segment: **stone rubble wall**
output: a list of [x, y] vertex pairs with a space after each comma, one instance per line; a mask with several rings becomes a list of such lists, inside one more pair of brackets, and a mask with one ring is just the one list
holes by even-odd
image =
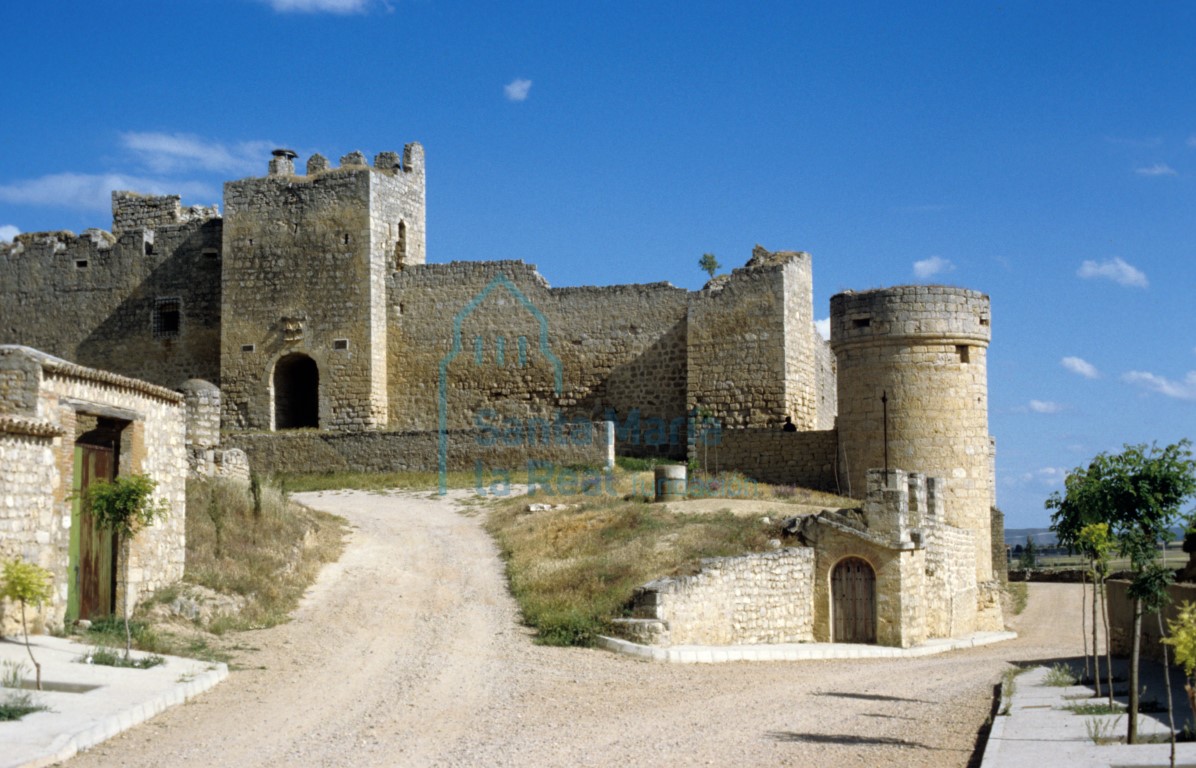
[[[0, 344], [23, 344], [78, 363], [169, 386], [192, 377], [218, 380], [221, 305], [220, 276], [221, 220], [208, 208], [203, 213], [174, 215], [160, 212], [131, 218], [120, 227], [114, 224], [117, 235], [92, 228], [77, 236], [69, 232], [27, 233], [18, 235], [12, 244], [0, 244]], [[177, 333], [164, 335], [154, 331], [155, 310], [163, 300], [177, 300], [181, 315]], [[114, 209], [130, 198], [128, 193], [114, 193]], [[131, 227], [133, 219], [156, 228]], [[147, 206], [159, 199], [135, 197]], [[177, 210], [177, 197], [167, 207]]]
[[[276, 433], [233, 433], [226, 437], [225, 444], [243, 450], [255, 472], [262, 475], [288, 473], [423, 471], [438, 471], [439, 434], [434, 431], [380, 431], [349, 433], [331, 433], [309, 429]], [[605, 423], [569, 426], [558, 435], [535, 433], [529, 446], [524, 435], [489, 434], [476, 430], [454, 430], [447, 432], [447, 469], [479, 472], [479, 481], [488, 486], [507, 477], [511, 482], [526, 483], [530, 478], [558, 477], [559, 472], [571, 467], [605, 468], [609, 460]]]
[[117, 235], [138, 230], [155, 230], [159, 228], [179, 224], [185, 224], [219, 218], [219, 210], [217, 206], [193, 206], [185, 208], [181, 207], [181, 198], [177, 195], [146, 195], [128, 191], [114, 191], [112, 195], [113, 233]]
[[664, 622], [667, 629], [657, 636], [657, 644], [664, 645], [708, 644], [714, 645], [809, 642], [813, 640], [812, 594], [814, 550], [806, 548], [789, 548], [773, 552], [703, 560], [698, 574], [654, 581], [638, 589], [633, 613], [636, 617]]
[[[121, 613], [126, 599], [134, 605], [147, 594], [182, 578], [185, 553], [185, 483], [187, 468], [183, 398], [179, 394], [152, 384], [73, 364], [25, 347], [0, 346], [0, 403], [9, 412], [0, 416], [0, 475], [5, 489], [20, 489], [10, 506], [5, 498], [1, 511], [0, 558], [18, 556], [52, 570], [55, 593], [38, 620], [45, 626], [62, 626], [67, 604], [70, 573], [70, 533], [75, 439], [86, 424], [94, 423], [94, 415], [127, 414], [136, 416], [122, 431], [118, 475], [144, 474], [156, 483], [154, 498], [167, 503], [169, 515], [140, 533], [130, 546], [121, 549], [116, 612]], [[32, 381], [37, 393], [36, 403], [30, 403], [27, 395]], [[127, 591], [122, 571], [128, 565]]]
[[702, 461], [704, 449], [707, 463], [720, 469], [738, 471], [755, 480], [771, 484], [796, 486], [838, 493], [836, 474], [837, 435], [835, 431], [786, 432], [774, 427], [767, 429], [726, 429], [712, 439], [713, 444], [704, 447], [699, 443], [690, 447], [689, 459]]
[[[522, 420], [555, 416], [605, 419], [610, 412], [622, 426], [634, 419], [685, 420], [685, 291], [664, 283], [593, 288], [551, 288], [532, 266], [516, 261], [457, 262], [408, 268], [393, 276], [390, 303], [390, 396], [392, 429], [436, 430], [441, 406], [439, 384], [443, 364], [446, 384], [444, 407], [447, 428], [463, 430], [494, 419]], [[660, 452], [685, 455], [684, 429], [679, 443], [664, 447]], [[645, 447], [642, 433], [619, 443]], [[454, 339], [454, 321], [459, 321], [460, 336]]]

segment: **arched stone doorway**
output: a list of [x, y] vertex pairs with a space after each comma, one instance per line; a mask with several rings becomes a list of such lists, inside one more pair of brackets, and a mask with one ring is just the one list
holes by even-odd
[[876, 643], [876, 626], [875, 573], [871, 565], [864, 559], [857, 557], [848, 557], [839, 562], [832, 572], [831, 581], [833, 628], [832, 642], [859, 643]]
[[284, 357], [277, 362], [273, 376], [275, 429], [317, 428], [319, 424], [319, 371], [316, 362], [306, 354], [294, 353]]

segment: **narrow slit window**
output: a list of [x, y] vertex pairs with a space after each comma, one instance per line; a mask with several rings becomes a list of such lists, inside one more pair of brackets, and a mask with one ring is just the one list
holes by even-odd
[[967, 345], [957, 345], [956, 350], [960, 364], [966, 364], [970, 363], [970, 347]]
[[852, 320], [853, 327], [859, 329], [866, 328], [870, 327], [870, 318], [866, 317], [862, 318], [856, 318]]

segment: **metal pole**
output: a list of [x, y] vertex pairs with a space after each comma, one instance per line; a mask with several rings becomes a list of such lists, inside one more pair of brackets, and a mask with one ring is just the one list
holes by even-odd
[[889, 447], [888, 430], [887, 407], [888, 398], [887, 397], [887, 390], [882, 392], [883, 428], [884, 460], [884, 468], [886, 475], [886, 483], [889, 469]]

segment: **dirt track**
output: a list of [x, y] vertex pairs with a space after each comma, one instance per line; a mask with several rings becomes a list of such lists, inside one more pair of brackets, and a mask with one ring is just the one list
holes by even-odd
[[1079, 586], [1032, 584], [1029, 607], [1015, 626], [1023, 636], [1013, 642], [923, 659], [784, 663], [744, 663], [703, 666], [651, 664], [596, 650], [546, 648], [533, 645], [506, 590], [495, 548], [476, 518], [459, 514], [451, 502], [423, 494], [330, 493], [299, 495], [301, 502], [347, 517], [355, 528], [341, 562], [327, 568], [290, 624], [241, 636], [248, 647], [234, 662], [240, 668], [216, 689], [72, 760], [71, 767], [93, 766], [640, 765], [965, 766], [971, 758], [977, 734], [990, 711], [992, 688], [1008, 663], [1079, 655]]

